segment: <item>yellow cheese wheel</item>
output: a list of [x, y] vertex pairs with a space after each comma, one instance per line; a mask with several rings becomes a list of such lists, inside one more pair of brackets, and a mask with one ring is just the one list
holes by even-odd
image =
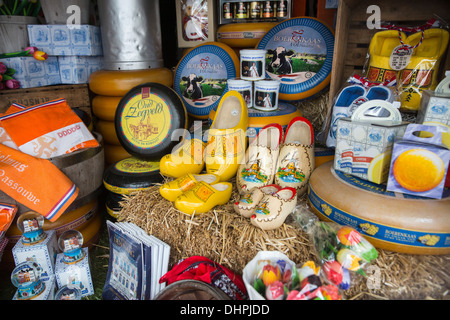
[[110, 121], [114, 121], [115, 117], [115, 113], [119, 103], [122, 97], [107, 96], [98, 95], [93, 98], [92, 103], [92, 111], [96, 117], [102, 120]]
[[385, 186], [372, 183], [350, 175], [333, 170], [333, 162], [331, 161], [323, 164], [314, 170], [310, 178], [308, 192], [308, 202], [313, 212], [324, 220], [352, 226], [368, 239], [375, 247], [391, 251], [412, 254], [425, 254], [429, 255], [450, 254], [450, 197], [438, 199], [421, 198], [404, 194], [385, 191]]
[[241, 48], [254, 48], [258, 43], [263, 36], [272, 28], [278, 23], [275, 22], [258, 22], [254, 23], [234, 23], [226, 24], [222, 25], [218, 28], [217, 33], [218, 42], [224, 43], [232, 47]]
[[116, 133], [115, 125], [114, 121], [98, 120], [96, 124], [95, 125], [96, 131], [98, 132], [102, 135], [104, 142], [110, 144], [114, 145], [121, 146], [121, 145]]
[[167, 68], [157, 68], [153, 69], [133, 70], [100, 70], [92, 73], [89, 78], [89, 89], [98, 95], [119, 97], [117, 96], [123, 96], [128, 93], [131, 89], [141, 84], [149, 82], [155, 82], [171, 87], [173, 83], [173, 74], [171, 70]]
[[83, 247], [90, 247], [97, 242], [99, 238], [99, 234], [101, 231], [103, 224], [103, 215], [98, 212], [89, 223], [84, 226], [84, 228], [78, 229], [77, 230], [82, 234], [83, 238]]
[[131, 153], [130, 155], [122, 146], [113, 145], [105, 143], [103, 146], [104, 148], [105, 163], [112, 164], [124, 159], [131, 157]]

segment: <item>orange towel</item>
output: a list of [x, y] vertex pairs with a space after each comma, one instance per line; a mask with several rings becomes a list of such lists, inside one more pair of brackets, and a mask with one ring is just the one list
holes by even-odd
[[72, 152], [82, 148], [96, 147], [99, 145], [97, 141], [80, 118], [70, 107], [64, 99], [56, 100], [33, 106], [20, 111], [4, 115], [0, 117], [1, 125], [20, 151], [33, 156], [37, 158], [46, 159]]
[[[9, 135], [1, 125], [1, 122], [0, 125], [0, 143], [15, 149], [18, 149], [14, 142], [12, 140]], [[13, 103], [4, 114], [0, 114], [0, 117], [4, 115], [10, 114], [19, 111], [26, 109], [26, 106], [21, 105], [16, 103]]]
[[79, 191], [78, 187], [54, 165], [48, 160], [35, 158], [22, 152], [0, 144], [0, 190], [2, 191], [18, 202], [39, 213], [52, 222], [56, 221], [59, 217], [76, 198]]
[[18, 209], [17, 206], [9, 204], [1, 203], [0, 204], [0, 240], [2, 232], [6, 232], [10, 226], [13, 220]]

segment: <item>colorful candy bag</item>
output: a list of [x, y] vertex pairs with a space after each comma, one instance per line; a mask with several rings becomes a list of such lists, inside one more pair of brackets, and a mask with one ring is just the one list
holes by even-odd
[[316, 267], [313, 261], [306, 261], [298, 271], [295, 263], [282, 253], [277, 251], [260, 251], [245, 267], [243, 271], [243, 278], [251, 300], [338, 300], [342, 299], [339, 289], [336, 285], [328, 283], [320, 273], [320, 267]]
[[69, 106], [63, 98], [27, 108], [23, 110], [1, 116], [0, 119], [0, 124], [18, 148], [22, 152], [37, 158], [47, 159], [72, 152], [84, 148], [96, 147], [99, 145], [97, 141], [80, 118]]

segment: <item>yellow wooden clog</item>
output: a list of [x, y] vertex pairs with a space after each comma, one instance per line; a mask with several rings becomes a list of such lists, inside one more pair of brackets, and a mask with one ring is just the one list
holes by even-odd
[[168, 154], [161, 158], [160, 163], [160, 170], [161, 174], [168, 177], [177, 178], [184, 177], [187, 173], [198, 174], [203, 170], [205, 165], [204, 160], [204, 155], [205, 143], [199, 139], [194, 138], [192, 139], [183, 139], [174, 149], [172, 153]]
[[221, 182], [211, 185], [203, 181], [198, 183], [191, 189], [181, 194], [174, 202], [175, 207], [182, 212], [190, 215], [208, 212], [216, 206], [226, 204], [230, 199], [232, 191], [232, 184], [228, 182]]
[[226, 181], [235, 176], [239, 166], [242, 162], [244, 158], [246, 149], [246, 133], [248, 125], [248, 117], [247, 106], [245, 101], [239, 92], [235, 91], [227, 91], [222, 97], [217, 109], [215, 118], [208, 132], [208, 139], [205, 151], [206, 172], [216, 174], [221, 177], [221, 181]]
[[166, 199], [172, 202], [176, 200], [182, 193], [187, 191], [193, 188], [198, 182], [203, 181], [209, 184], [213, 184], [217, 183], [221, 180], [217, 175], [211, 174], [198, 174], [200, 175], [192, 174], [188, 174], [184, 176], [162, 185], [159, 190], [161, 195]]

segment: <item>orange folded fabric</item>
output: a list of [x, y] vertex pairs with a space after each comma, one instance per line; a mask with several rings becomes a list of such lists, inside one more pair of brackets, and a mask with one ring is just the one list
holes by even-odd
[[0, 123], [4, 129], [17, 146], [20, 151], [33, 156], [37, 158], [46, 159], [72, 152], [80, 149], [99, 146], [98, 142], [77, 114], [70, 107], [64, 98], [33, 106], [20, 111], [4, 115], [0, 117]]
[[6, 232], [10, 226], [13, 220], [18, 209], [17, 206], [4, 203], [0, 203], [0, 240], [2, 232]]
[[48, 160], [35, 158], [20, 151], [0, 144], [0, 190], [2, 191], [18, 202], [39, 213], [52, 222], [56, 221], [72, 202], [77, 198], [79, 191], [78, 187], [54, 165]]

